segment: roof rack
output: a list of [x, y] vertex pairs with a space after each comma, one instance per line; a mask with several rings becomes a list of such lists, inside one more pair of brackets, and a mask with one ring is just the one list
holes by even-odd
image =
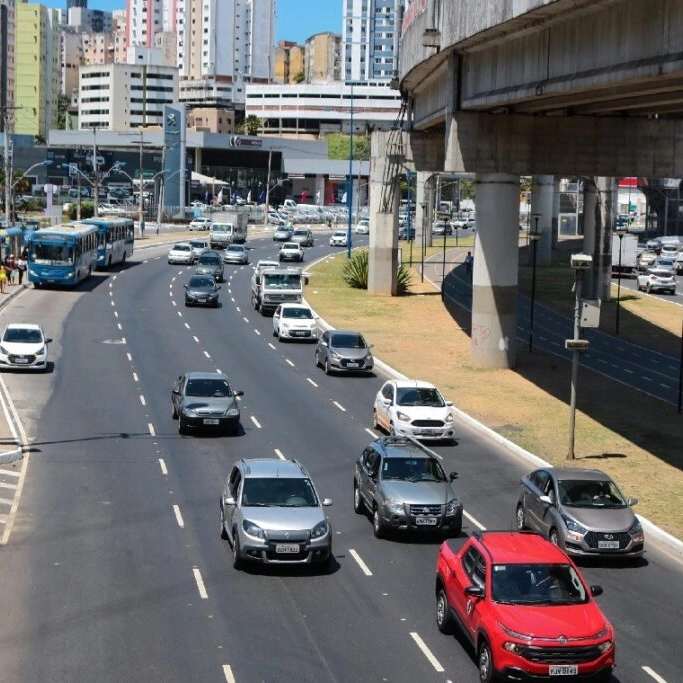
[[437, 460], [442, 461], [444, 457], [426, 446], [414, 437], [406, 434], [407, 435], [389, 435], [380, 437], [380, 441], [383, 445], [402, 444], [409, 442], [421, 449], [424, 452]]

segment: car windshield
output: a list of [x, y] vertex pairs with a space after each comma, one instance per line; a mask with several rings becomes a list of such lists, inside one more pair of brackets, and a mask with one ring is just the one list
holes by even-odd
[[204, 378], [202, 379], [190, 379], [187, 383], [185, 393], [186, 396], [197, 397], [211, 397], [222, 398], [233, 396], [230, 385], [226, 380], [218, 378]]
[[245, 478], [242, 490], [242, 505], [256, 507], [316, 507], [319, 503], [311, 481], [307, 478]]
[[216, 256], [212, 255], [210, 256], [201, 256], [198, 262], [199, 265], [210, 265], [215, 266], [220, 264], [220, 259]]
[[293, 234], [295, 236], [307, 237], [308, 233], [306, 230], [295, 230]]
[[191, 246], [189, 245], [183, 244], [181, 245], [175, 245], [172, 249], [174, 250], [172, 251], [186, 252], [191, 250]]
[[626, 508], [628, 504], [614, 482], [610, 480], [559, 480], [558, 485], [560, 501], [561, 505], [583, 508]]
[[418, 406], [441, 407], [445, 407], [445, 402], [439, 391], [435, 388], [417, 388], [411, 387], [409, 388], [397, 388], [397, 405], [402, 406]]
[[282, 250], [286, 250], [290, 249], [298, 251], [299, 247], [298, 243], [286, 243], [282, 245]]
[[566, 605], [583, 604], [588, 601], [588, 594], [574, 567], [569, 564], [493, 564], [492, 569], [492, 600], [499, 603], [519, 605]]
[[191, 240], [190, 245], [195, 248], [206, 248], [206, 243], [202, 241], [192, 241]]
[[308, 319], [312, 319], [313, 317], [311, 310], [306, 308], [288, 308], [286, 307], [282, 309], [282, 317], [285, 318]]
[[244, 252], [245, 248], [241, 245], [231, 245], [228, 247], [228, 251], [235, 252], [240, 252], [240, 253]]
[[39, 329], [23, 328], [9, 328], [6, 329], [2, 339], [3, 342], [34, 343], [38, 343], [42, 342], [42, 335]]
[[336, 231], [333, 236], [337, 238], [345, 238], [346, 236], [346, 232], [340, 231]]
[[385, 458], [382, 464], [382, 479], [387, 480], [399, 480], [415, 482], [420, 481], [447, 481], [447, 478], [440, 464], [434, 458], [392, 458]]
[[332, 346], [339, 348], [361, 349], [366, 348], [366, 343], [362, 336], [358, 334], [348, 334], [343, 333], [339, 334], [332, 334], [330, 337], [330, 342]]
[[215, 285], [214, 280], [211, 278], [203, 276], [195, 276], [190, 279], [188, 286], [191, 288], [207, 288], [205, 287], [213, 288]]
[[272, 273], [264, 272], [263, 277], [265, 285], [269, 288], [284, 289], [301, 289], [301, 278], [299, 274]]

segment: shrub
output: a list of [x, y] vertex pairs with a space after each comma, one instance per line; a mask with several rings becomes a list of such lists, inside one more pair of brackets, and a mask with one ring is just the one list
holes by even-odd
[[[369, 259], [369, 252], [365, 249], [361, 250], [356, 250], [349, 259], [345, 262], [342, 275], [343, 279], [350, 287], [360, 289], [367, 289], [368, 285]], [[409, 291], [411, 280], [411, 275], [409, 270], [404, 264], [400, 264], [397, 274], [397, 291], [398, 295], [406, 295]]]

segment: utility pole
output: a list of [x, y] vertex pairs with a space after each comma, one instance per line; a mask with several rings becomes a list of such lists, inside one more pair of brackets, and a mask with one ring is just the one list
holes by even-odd
[[143, 186], [144, 167], [143, 162], [143, 130], [141, 127], [139, 130], [140, 137], [139, 144], [139, 207], [138, 205], [140, 231], [141, 237], [144, 237], [145, 226], [144, 221], [144, 209]]
[[97, 144], [96, 135], [97, 129], [93, 127], [93, 154], [92, 158], [93, 180], [93, 215], [96, 219], [98, 216], [99, 192], [99, 170], [97, 160]]
[[11, 202], [12, 180], [13, 148], [13, 144], [10, 130], [10, 113], [6, 107], [2, 115], [3, 120], [4, 138], [4, 162], [5, 184], [5, 227], [9, 229], [11, 220]]

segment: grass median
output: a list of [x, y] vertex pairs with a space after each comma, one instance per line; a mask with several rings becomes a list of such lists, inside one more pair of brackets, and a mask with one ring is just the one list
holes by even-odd
[[[374, 354], [403, 374], [435, 383], [456, 406], [518, 445], [559, 466], [567, 464], [569, 430], [570, 362], [538, 351], [529, 354], [525, 344], [519, 341], [516, 370], [485, 369], [471, 365], [470, 314], [461, 309], [444, 307], [438, 291], [429, 282], [421, 282], [417, 267], [413, 268], [411, 294], [401, 297], [378, 297], [347, 286], [341, 276], [346, 253], [342, 251], [311, 268], [312, 275], [305, 293], [308, 301], [323, 318], [336, 327], [359, 329], [374, 346]], [[601, 468], [615, 478], [626, 495], [640, 499], [636, 511], [679, 538], [683, 536], [683, 418], [673, 407], [581, 367], [578, 375], [574, 466]], [[621, 289], [620, 336], [678, 357], [683, 309], [667, 302]], [[554, 253], [552, 266], [537, 269], [536, 300], [571, 315], [573, 311], [573, 273], [568, 266], [568, 251]], [[616, 302], [603, 302], [600, 329], [614, 334], [616, 318]], [[525, 252], [520, 250], [520, 290], [529, 295], [531, 275]], [[422, 259], [420, 249], [414, 246], [412, 262], [419, 265]], [[427, 255], [439, 253], [440, 246], [430, 248]], [[455, 248], [455, 239], [447, 240], [447, 249]], [[409, 261], [405, 245], [402, 254], [403, 262]], [[372, 407], [366, 407], [370, 426]], [[466, 248], [468, 243], [461, 241], [458, 246]], [[456, 264], [449, 261], [446, 270]]]

